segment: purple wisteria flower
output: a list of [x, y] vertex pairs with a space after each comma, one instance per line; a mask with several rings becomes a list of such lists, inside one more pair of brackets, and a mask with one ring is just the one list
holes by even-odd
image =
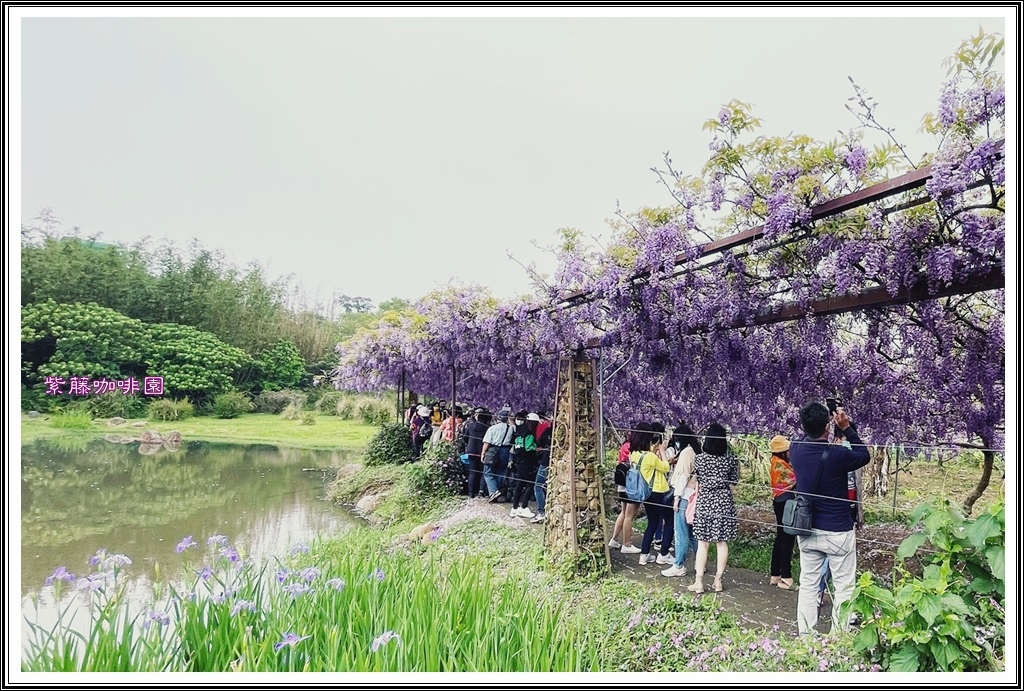
[[300, 577], [308, 582], [312, 582], [321, 575], [321, 570], [315, 566], [311, 566], [304, 569], [300, 572]]
[[346, 584], [344, 580], [340, 578], [332, 578], [327, 581], [328, 586], [332, 587], [336, 590], [340, 591], [344, 589]]
[[374, 639], [371, 645], [371, 652], [375, 653], [383, 646], [393, 639], [396, 640], [398, 645], [402, 643], [399, 635], [393, 631], [388, 630]]
[[285, 647], [293, 647], [300, 642], [311, 637], [312, 636], [304, 636], [300, 637], [296, 634], [291, 632], [285, 632], [283, 635], [281, 640], [274, 645], [275, 652], [280, 650]]
[[723, 126], [728, 126], [731, 120], [731, 114], [729, 110], [725, 108], [722, 108], [719, 113], [718, 118], [719, 123]]
[[193, 540], [193, 536], [189, 535], [184, 538], [175, 548], [176, 553], [180, 554], [190, 548], [194, 547], [198, 548], [198, 544]]
[[256, 612], [256, 606], [253, 602], [245, 600], [239, 600], [233, 606], [230, 613], [232, 617], [238, 615], [243, 609], [251, 612]]
[[310, 547], [305, 543], [300, 543], [291, 548], [291, 554], [293, 555], [301, 553], [310, 553]]
[[227, 536], [219, 534], [216, 534], [209, 537], [207, 541], [208, 546], [222, 546], [227, 544]]
[[44, 585], [48, 586], [58, 581], [62, 581], [73, 582], [75, 579], [75, 575], [67, 570], [65, 566], [58, 566], [51, 575], [44, 580]]
[[288, 593], [294, 598], [299, 598], [310, 590], [309, 586], [305, 583], [301, 582], [296, 582], [283, 586], [283, 590]]
[[844, 156], [844, 161], [846, 165], [855, 175], [860, 176], [864, 174], [867, 170], [867, 153], [864, 148], [857, 146], [853, 146]]

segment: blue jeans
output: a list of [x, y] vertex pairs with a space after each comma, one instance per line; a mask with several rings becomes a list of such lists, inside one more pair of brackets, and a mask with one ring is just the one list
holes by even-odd
[[685, 516], [688, 504], [688, 499], [680, 499], [679, 508], [674, 514], [674, 526], [675, 530], [674, 534], [675, 544], [675, 567], [683, 567], [686, 558], [687, 552], [692, 551], [695, 555], [697, 544], [692, 535], [692, 526], [687, 523]]
[[543, 465], [538, 468], [536, 477], [535, 496], [538, 508], [538, 514], [542, 515], [545, 513], [546, 495], [546, 484], [549, 470], [549, 466]]
[[492, 495], [497, 491], [506, 489], [508, 483], [509, 449], [505, 448], [499, 448], [497, 453], [498, 457], [492, 464], [485, 464], [483, 473], [485, 483], [487, 487], [488, 495]]

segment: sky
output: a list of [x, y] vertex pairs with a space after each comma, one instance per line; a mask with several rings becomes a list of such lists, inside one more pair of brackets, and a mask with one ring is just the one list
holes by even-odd
[[550, 248], [560, 227], [576, 227], [591, 237], [608, 237], [608, 218], [646, 206], [668, 206], [672, 200], [651, 171], [669, 151], [677, 169], [696, 174], [707, 159], [710, 137], [700, 126], [733, 97], [753, 104], [767, 134], [805, 133], [821, 139], [840, 137], [858, 123], [846, 110], [852, 77], [879, 101], [878, 115], [918, 157], [934, 149], [934, 139], [919, 132], [922, 114], [936, 110], [947, 57], [980, 28], [1006, 34], [1006, 22], [976, 9], [959, 17], [783, 17], [637, 17], [46, 17], [24, 18], [21, 24], [20, 223], [29, 224], [47, 206], [64, 224], [113, 243], [169, 239], [184, 247], [193, 237], [240, 267], [258, 261], [273, 276], [292, 276], [311, 306], [339, 295], [414, 299], [453, 282], [483, 286], [502, 299], [531, 292], [527, 264], [550, 276], [556, 267]]

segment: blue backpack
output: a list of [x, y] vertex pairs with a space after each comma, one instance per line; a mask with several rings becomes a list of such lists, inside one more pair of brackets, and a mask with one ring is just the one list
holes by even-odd
[[640, 462], [642, 462], [643, 454], [639, 454], [639, 460], [636, 464], [631, 462], [630, 467], [626, 474], [626, 494], [628, 499], [639, 502], [644, 502], [649, 499], [653, 491], [651, 485], [645, 480], [640, 471]]

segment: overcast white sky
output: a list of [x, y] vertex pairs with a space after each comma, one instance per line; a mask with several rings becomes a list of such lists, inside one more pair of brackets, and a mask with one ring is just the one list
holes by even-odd
[[530, 243], [551, 244], [559, 227], [572, 226], [591, 234], [603, 234], [618, 202], [624, 210], [671, 202], [649, 169], [669, 150], [677, 167], [695, 173], [707, 158], [709, 136], [700, 126], [733, 97], [753, 103], [767, 133], [801, 132], [829, 139], [857, 124], [846, 108], [851, 76], [879, 100], [878, 113], [919, 156], [934, 148], [932, 139], [917, 133], [922, 114], [936, 110], [946, 57], [979, 28], [1006, 34], [1004, 18], [961, 17], [537, 18], [25, 18], [21, 25], [21, 222], [50, 206], [65, 224], [119, 243], [148, 236], [221, 248], [239, 267], [256, 260], [276, 276], [294, 274], [310, 298], [329, 299], [332, 293], [366, 296], [376, 303], [393, 296], [415, 298], [454, 279], [484, 285], [501, 298], [529, 291], [527, 275], [508, 253], [551, 274], [554, 259]]

